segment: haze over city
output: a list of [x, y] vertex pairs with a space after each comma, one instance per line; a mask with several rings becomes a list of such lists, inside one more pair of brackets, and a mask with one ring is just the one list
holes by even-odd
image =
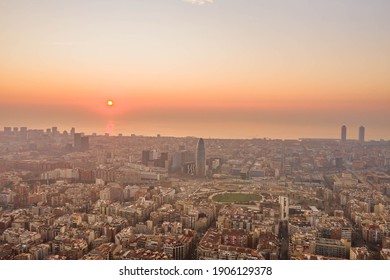
[[[353, 0], [331, 1], [253, 1], [216, 0], [212, 1], [154, 0], [146, 1], [117, 0], [113, 1], [54, 1], [0, 0], [0, 126], [25, 126], [39, 128], [58, 126], [61, 131], [75, 127], [86, 133], [134, 134], [212, 137], [219, 138], [299, 138], [304, 137], [339, 138], [341, 125], [348, 126], [348, 139], [358, 139], [358, 128], [362, 125], [366, 127], [366, 140], [390, 139], [390, 113], [387, 107], [390, 103], [388, 71], [390, 63], [390, 17], [390, 1], [373, 1]], [[113, 100], [113, 106], [107, 106], [107, 100]]]

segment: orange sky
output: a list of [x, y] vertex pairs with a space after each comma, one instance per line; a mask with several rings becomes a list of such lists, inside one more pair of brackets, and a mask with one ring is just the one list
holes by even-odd
[[[0, 3], [0, 95], [0, 126], [58, 126], [68, 130], [70, 126], [81, 127], [89, 131], [104, 132], [108, 123], [116, 124], [115, 132], [184, 135], [211, 135], [215, 137], [273, 137], [288, 138], [311, 137], [339, 137], [339, 127], [344, 124], [351, 128], [366, 125], [368, 139], [390, 138], [390, 113], [386, 106], [390, 103], [390, 81], [388, 77], [390, 62], [390, 21], [388, 17], [390, 3], [386, 1], [345, 0], [334, 3], [327, 1], [244, 1], [222, 0], [203, 5], [194, 5], [181, 0], [123, 1], [56, 1], [43, 0], [38, 2], [5, 0]], [[115, 100], [115, 106], [108, 108], [105, 104], [108, 99]]]

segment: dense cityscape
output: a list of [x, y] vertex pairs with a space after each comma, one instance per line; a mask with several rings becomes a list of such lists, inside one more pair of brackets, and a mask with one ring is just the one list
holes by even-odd
[[342, 125], [339, 139], [301, 139], [297, 140], [259, 139], [208, 139], [204, 138], [128, 135], [86, 135], [73, 129], [61, 132], [56, 126], [45, 130], [23, 127], [5, 127], [0, 133], [0, 260], [218, 260], [307, 260], [346, 259], [355, 260], [390, 259], [390, 141], [365, 141], [365, 127], [359, 127], [359, 139], [348, 139], [348, 127]]

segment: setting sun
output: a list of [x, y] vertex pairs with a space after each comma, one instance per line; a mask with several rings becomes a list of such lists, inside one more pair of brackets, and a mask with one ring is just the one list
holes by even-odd
[[111, 100], [109, 100], [108, 99], [107, 104], [109, 107], [113, 106], [113, 101]]

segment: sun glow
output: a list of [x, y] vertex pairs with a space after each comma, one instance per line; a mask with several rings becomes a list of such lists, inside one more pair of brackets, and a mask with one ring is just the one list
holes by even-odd
[[107, 106], [112, 107], [113, 105], [114, 104], [112, 100], [108, 100], [107, 102]]

